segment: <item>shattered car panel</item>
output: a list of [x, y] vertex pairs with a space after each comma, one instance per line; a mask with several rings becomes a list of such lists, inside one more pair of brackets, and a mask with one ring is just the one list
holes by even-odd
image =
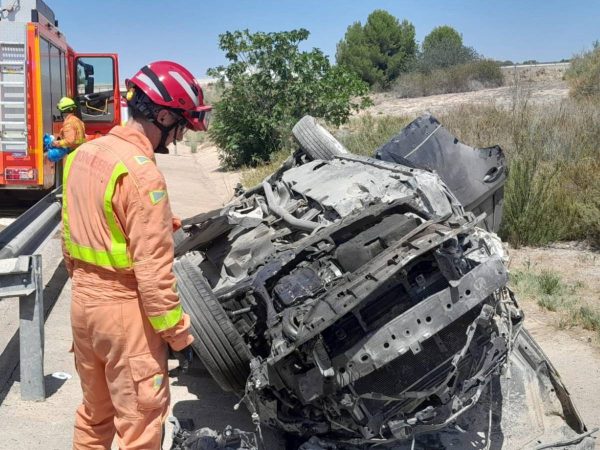
[[424, 115], [415, 120], [375, 152], [375, 157], [382, 160], [435, 171], [449, 188], [466, 210], [479, 214], [486, 212], [486, 217], [482, 224], [488, 231], [498, 232], [502, 215], [503, 195], [503, 188], [507, 175], [505, 156], [501, 148], [497, 146], [476, 149], [461, 142], [454, 136], [432, 115]]
[[[455, 426], [484, 428], [475, 448], [486, 448], [481, 441], [524, 447], [580, 436], [586, 430], [554, 370], [523, 328], [523, 314], [510, 290], [502, 245], [496, 235], [480, 227], [486, 217], [465, 210], [454, 192], [433, 171], [344, 153], [327, 160], [312, 159], [300, 150], [278, 172], [222, 209], [184, 221], [187, 237], [178, 245], [175, 271], [182, 286], [181, 300], [191, 316], [197, 351], [218, 383], [225, 389], [237, 392], [250, 410], [264, 424], [304, 438], [317, 436], [343, 449], [401, 445], [412, 440], [456, 440]], [[537, 404], [538, 427], [531, 427], [526, 439], [505, 429], [500, 438], [497, 429], [515, 422], [514, 429], [531, 411], [531, 402], [542, 395]], [[488, 405], [490, 419], [480, 424], [473, 414]], [[499, 398], [514, 398], [513, 406], [506, 411]], [[552, 404], [552, 420], [546, 420], [548, 404]], [[512, 366], [514, 379], [506, 375]]]

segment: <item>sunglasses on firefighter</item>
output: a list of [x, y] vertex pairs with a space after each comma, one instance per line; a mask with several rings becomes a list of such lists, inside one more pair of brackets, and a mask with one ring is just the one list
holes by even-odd
[[[188, 129], [193, 130], [188, 120], [179, 114], [171, 112], [174, 118], [175, 118], [176, 122], [178, 128], [184, 128], [184, 127]], [[206, 113], [205, 111], [196, 111], [189, 113], [192, 119], [198, 119], [201, 123], [205, 119]]]

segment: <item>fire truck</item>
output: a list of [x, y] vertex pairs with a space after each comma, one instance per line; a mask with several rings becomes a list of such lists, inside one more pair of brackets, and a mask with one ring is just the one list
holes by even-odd
[[72, 97], [78, 105], [81, 117], [85, 124], [88, 139], [104, 134], [114, 126], [121, 123], [121, 110], [117, 55], [112, 53], [98, 54], [75, 52], [69, 45], [65, 36], [60, 30], [53, 11], [41, 0], [0, 0], [0, 194], [9, 189], [14, 196], [32, 190], [43, 191], [52, 188], [59, 177], [60, 166], [48, 160], [43, 149], [43, 134], [57, 134], [61, 128], [63, 119], [55, 106], [62, 96]]

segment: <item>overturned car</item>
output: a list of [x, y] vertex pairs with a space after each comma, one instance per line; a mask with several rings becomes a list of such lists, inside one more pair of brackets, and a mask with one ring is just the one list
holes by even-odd
[[419, 448], [593, 448], [593, 442], [551, 363], [523, 327], [523, 314], [509, 288], [502, 245], [496, 235], [501, 215], [503, 185], [506, 175], [504, 156], [499, 148], [474, 149], [459, 142], [431, 116], [420, 117], [376, 153], [376, 158], [352, 155], [308, 115], [293, 128], [301, 148], [259, 186], [242, 193], [224, 208], [187, 219], [177, 245], [175, 267], [182, 304], [191, 317], [197, 354], [221, 388], [239, 394], [256, 421], [303, 439], [318, 437], [324, 448], [399, 448], [418, 444]]

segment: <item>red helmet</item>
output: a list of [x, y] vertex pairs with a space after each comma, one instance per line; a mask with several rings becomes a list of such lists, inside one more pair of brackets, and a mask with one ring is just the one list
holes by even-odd
[[195, 131], [207, 130], [206, 113], [211, 110], [211, 105], [204, 105], [203, 91], [199, 83], [187, 69], [177, 63], [169, 61], [156, 61], [145, 66], [130, 79], [126, 80], [126, 85], [128, 89], [134, 86], [138, 88], [155, 104], [176, 110], [186, 120], [188, 128]]

